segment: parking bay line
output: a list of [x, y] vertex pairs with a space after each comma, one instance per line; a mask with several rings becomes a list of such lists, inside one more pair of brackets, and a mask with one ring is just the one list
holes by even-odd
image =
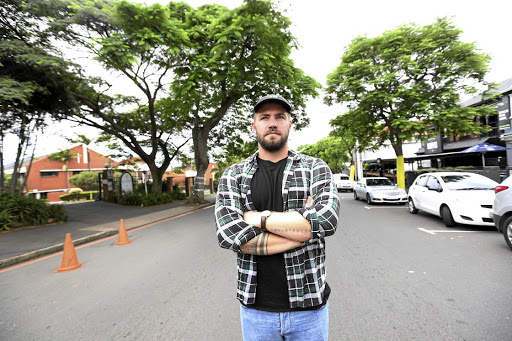
[[430, 230], [422, 228], [419, 228], [417, 229], [426, 233], [434, 235], [438, 233], [469, 233], [480, 232], [478, 231], [470, 231], [452, 230]]
[[364, 208], [369, 210], [374, 209], [386, 209], [393, 208], [397, 209], [399, 208], [404, 209], [405, 207], [401, 205], [402, 206], [391, 207], [393, 206], [384, 206], [380, 207], [374, 206], [372, 207], [368, 206], [364, 206]]

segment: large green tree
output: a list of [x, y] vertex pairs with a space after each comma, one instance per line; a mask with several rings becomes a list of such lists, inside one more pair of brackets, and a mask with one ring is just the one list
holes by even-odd
[[[1, 107], [0, 126], [0, 192], [4, 190], [4, 164], [3, 143], [5, 136], [10, 134], [18, 136], [18, 144], [9, 189], [12, 193], [22, 190], [19, 186], [19, 172], [29, 148], [34, 148], [33, 140], [36, 133], [42, 131], [49, 119], [62, 119], [76, 110], [77, 104], [68, 90], [75, 88], [81, 81], [80, 72], [75, 65], [64, 60], [57, 49], [52, 46], [53, 33], [49, 31], [46, 19], [33, 14], [29, 9], [25, 2], [13, 0], [1, 0], [0, 5], [0, 103]], [[25, 178], [29, 175], [27, 171]]]
[[188, 50], [184, 66], [177, 69], [177, 76], [171, 87], [171, 95], [169, 103], [172, 112], [178, 112], [186, 118], [192, 131], [195, 163], [197, 168], [197, 176], [191, 202], [204, 202], [204, 175], [209, 163], [209, 151], [212, 147], [224, 144], [238, 131], [247, 129], [252, 112], [252, 106], [258, 97], [271, 93], [278, 93], [290, 100], [293, 105], [292, 115], [295, 129], [299, 129], [309, 123], [304, 110], [305, 102], [309, 96], [316, 96], [319, 84], [296, 67], [290, 57], [291, 50], [297, 47], [297, 43], [290, 31], [291, 21], [275, 9], [271, 1], [253, 0], [246, 0], [243, 5], [232, 10], [216, 5], [204, 5], [193, 11], [190, 7], [182, 16], [192, 48]]
[[153, 180], [152, 192], [157, 193], [162, 191], [162, 177], [172, 161], [189, 139], [180, 134], [185, 126], [178, 116], [163, 112], [164, 108], [161, 103], [161, 99], [167, 96], [168, 88], [177, 67], [182, 65], [189, 42], [187, 34], [181, 21], [181, 7], [186, 5], [178, 3], [174, 6], [164, 6], [158, 3], [150, 6], [123, 1], [81, 0], [55, 0], [49, 1], [34, 0], [29, 1], [39, 14], [47, 17], [52, 30], [68, 43], [84, 48], [108, 71], [124, 80], [124, 84], [138, 91], [131, 96], [124, 94], [112, 96], [107, 79], [99, 77], [91, 79], [91, 84], [71, 93], [82, 105], [82, 109], [69, 120], [95, 128], [102, 132], [102, 143], [108, 136], [113, 146], [117, 143], [123, 146], [126, 152], [123, 156], [136, 155], [147, 164], [151, 172]]
[[489, 57], [479, 52], [475, 44], [460, 41], [461, 30], [456, 28], [448, 19], [439, 19], [432, 24], [424, 26], [404, 25], [375, 38], [359, 37], [353, 40], [344, 52], [339, 65], [328, 77], [325, 100], [326, 104], [343, 103], [348, 105], [348, 111], [344, 115], [347, 121], [357, 122], [352, 129], [355, 135], [364, 139], [375, 138], [380, 141], [389, 140], [397, 156], [398, 185], [405, 188], [403, 151], [402, 146], [404, 142], [419, 139], [425, 139], [434, 134], [458, 135], [477, 134], [486, 131], [487, 127], [481, 125], [475, 116], [494, 114], [492, 110], [485, 106], [460, 108], [460, 99], [462, 95], [475, 92], [479, 86], [489, 86], [483, 79], [488, 70]]

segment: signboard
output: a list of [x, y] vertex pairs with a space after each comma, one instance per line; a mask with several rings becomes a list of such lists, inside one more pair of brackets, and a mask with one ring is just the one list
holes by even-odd
[[425, 154], [436, 154], [441, 153], [443, 152], [443, 148], [442, 139], [440, 135], [436, 135], [438, 136], [430, 138], [424, 143], [424, 146]]
[[496, 108], [498, 114], [499, 124], [500, 129], [505, 129], [510, 128], [510, 106], [509, 97], [507, 96], [503, 96], [501, 100], [490, 105], [491, 106], [495, 108]]
[[134, 190], [133, 185], [133, 178], [131, 174], [127, 172], [124, 172], [121, 176], [120, 180], [120, 184], [121, 192], [123, 195], [128, 194], [132, 194]]

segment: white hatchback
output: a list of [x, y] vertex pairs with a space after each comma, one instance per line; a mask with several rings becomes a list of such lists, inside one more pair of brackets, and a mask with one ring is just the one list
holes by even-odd
[[499, 184], [493, 180], [479, 174], [463, 172], [437, 172], [435, 173], [426, 173], [417, 177], [413, 184], [409, 189], [408, 196], [409, 212], [414, 214], [421, 210], [437, 216], [441, 217], [446, 226], [451, 227], [456, 226], [457, 223], [461, 224], [493, 226], [493, 220], [491, 215], [494, 197], [494, 188]]
[[337, 174], [333, 174], [334, 180], [339, 191], [353, 191], [355, 182], [347, 175], [346, 174], [336, 173]]

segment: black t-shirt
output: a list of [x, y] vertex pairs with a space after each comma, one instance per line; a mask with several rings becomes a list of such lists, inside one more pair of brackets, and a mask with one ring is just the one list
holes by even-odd
[[[320, 306], [308, 308], [289, 308], [288, 286], [286, 276], [285, 263], [283, 253], [276, 254], [265, 256], [256, 256], [257, 264], [257, 284], [256, 299], [254, 304], [249, 306], [254, 309], [277, 312], [318, 309]], [[269, 210], [279, 212], [283, 211], [282, 185], [285, 167], [287, 162], [287, 157], [275, 163], [265, 160], [263, 160], [257, 157], [258, 168], [251, 181], [251, 192], [253, 202], [257, 211]], [[327, 283], [324, 292], [324, 305], [327, 301], [330, 291]]]

